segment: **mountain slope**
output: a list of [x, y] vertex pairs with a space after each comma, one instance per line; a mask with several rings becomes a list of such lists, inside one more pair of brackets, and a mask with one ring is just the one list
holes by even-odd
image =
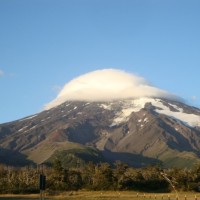
[[[26, 156], [26, 158], [36, 163], [41, 163], [50, 161], [60, 152], [70, 153], [79, 151], [90, 152], [92, 159], [99, 157], [100, 161], [106, 161], [113, 162], [116, 160], [121, 160], [135, 166], [143, 166], [152, 163], [159, 163], [165, 166], [191, 167], [200, 161], [199, 155], [200, 151], [200, 110], [182, 103], [170, 100], [157, 98], [140, 98], [138, 99], [131, 99], [106, 102], [92, 102], [68, 101], [56, 107], [26, 118], [12, 122], [0, 125], [0, 147], [9, 151], [14, 151]], [[88, 161], [85, 156], [79, 159]]]

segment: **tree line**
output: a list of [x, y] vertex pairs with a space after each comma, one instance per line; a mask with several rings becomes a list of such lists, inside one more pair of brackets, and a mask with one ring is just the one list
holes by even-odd
[[52, 167], [42, 166], [44, 167], [26, 167], [18, 168], [4, 165], [0, 165], [0, 193], [4, 194], [7, 193], [38, 193], [39, 189], [39, 176], [42, 172], [46, 177], [46, 190], [50, 192], [55, 191], [59, 192], [64, 191], [70, 191], [83, 189], [90, 190], [130, 190], [152, 192], [169, 192], [174, 189], [188, 191], [198, 191], [200, 186], [200, 166], [197, 166], [193, 169], [179, 169], [175, 168], [167, 169], [163, 169], [158, 166], [150, 166], [142, 168], [133, 168], [122, 162], [116, 162], [113, 168], [107, 163], [103, 163], [95, 164], [90, 162], [83, 167], [67, 168], [63, 166], [60, 160], [56, 159]]

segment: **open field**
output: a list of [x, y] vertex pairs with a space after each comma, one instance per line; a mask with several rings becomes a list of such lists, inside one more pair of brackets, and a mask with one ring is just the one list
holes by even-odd
[[[110, 191], [99, 191], [93, 192], [83, 191], [80, 191], [76, 192], [69, 192], [63, 193], [59, 195], [52, 195], [46, 194], [45, 200], [112, 200], [116, 199], [123, 200], [179, 200], [200, 200], [200, 193], [186, 193], [182, 192], [178, 193], [178, 198], [176, 194], [177, 193], [144, 193], [130, 192]], [[39, 195], [0, 195], [0, 200], [28, 200], [39, 199]]]
[[10, 194], [6, 194], [4, 195], [0, 195], [0, 200], [28, 200], [39, 199], [39, 195], [34, 195], [36, 194], [32, 195], [34, 194], [26, 195], [18, 195]]

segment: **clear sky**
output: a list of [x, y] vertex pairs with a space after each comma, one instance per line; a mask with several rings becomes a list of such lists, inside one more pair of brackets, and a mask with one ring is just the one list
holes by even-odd
[[143, 77], [152, 84], [157, 87], [183, 97], [189, 103], [200, 108], [200, 11], [200, 0], [194, 0], [0, 0], [0, 115], [0, 123], [15, 120], [41, 111], [45, 105], [56, 97], [60, 88], [72, 79], [85, 73], [99, 69], [111, 68], [124, 70]]

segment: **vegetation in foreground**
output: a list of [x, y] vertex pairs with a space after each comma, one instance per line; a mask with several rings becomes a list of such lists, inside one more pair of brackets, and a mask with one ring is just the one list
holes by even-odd
[[62, 164], [60, 160], [56, 159], [54, 163], [53, 167], [49, 167], [43, 166], [42, 169], [38, 167], [28, 167], [18, 168], [0, 165], [0, 194], [23, 194], [38, 193], [39, 189], [39, 174], [43, 172], [46, 176], [46, 190], [50, 195], [54, 195], [59, 192], [83, 190], [98, 191], [114, 190], [115, 191], [125, 191], [129, 190], [133, 191], [150, 192], [168, 192], [172, 191], [174, 186], [179, 191], [198, 191], [200, 184], [200, 165], [194, 169], [178, 169], [174, 168], [170, 169], [163, 169], [158, 166], [150, 166], [143, 168], [134, 168], [120, 162], [116, 162], [114, 169], [107, 163], [94, 164], [90, 162], [83, 167], [70, 168], [66, 168]]

